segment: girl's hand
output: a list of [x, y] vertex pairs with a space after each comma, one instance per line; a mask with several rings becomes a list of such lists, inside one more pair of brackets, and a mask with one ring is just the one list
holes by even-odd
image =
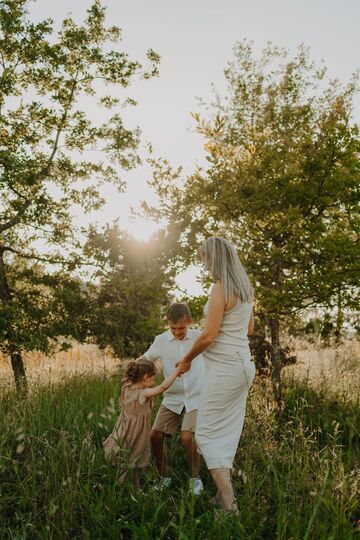
[[176, 365], [179, 371], [179, 376], [180, 376], [190, 370], [191, 366], [191, 361], [187, 359], [185, 357], [181, 359]]

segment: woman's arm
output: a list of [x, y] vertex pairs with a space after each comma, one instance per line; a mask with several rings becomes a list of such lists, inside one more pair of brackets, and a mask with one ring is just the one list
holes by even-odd
[[247, 335], [250, 336], [253, 334], [254, 330], [254, 314], [252, 310], [250, 317], [248, 326], [248, 330]]
[[186, 373], [191, 367], [191, 363], [194, 358], [207, 349], [210, 344], [215, 340], [218, 334], [224, 314], [225, 304], [225, 297], [222, 285], [221, 283], [216, 283], [212, 288], [209, 301], [208, 315], [207, 316], [204, 328], [201, 333], [195, 341], [191, 349], [177, 365], [180, 367], [180, 373]]
[[155, 387], [145, 389], [141, 394], [141, 396], [140, 400], [143, 402], [151, 397], [153, 397], [166, 391], [173, 383], [180, 374], [179, 368], [175, 368], [177, 369], [159, 385]]

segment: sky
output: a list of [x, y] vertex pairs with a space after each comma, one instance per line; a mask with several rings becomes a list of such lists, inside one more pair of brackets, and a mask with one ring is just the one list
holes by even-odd
[[[142, 131], [142, 143], [151, 142], [155, 155], [168, 159], [173, 166], [182, 165], [185, 174], [190, 174], [197, 164], [204, 163], [203, 141], [195, 131], [191, 112], [202, 111], [197, 98], [210, 102], [212, 95], [212, 84], [221, 94], [226, 88], [223, 71], [233, 55], [232, 50], [235, 43], [246, 38], [253, 41], [255, 51], [260, 52], [269, 40], [294, 54], [300, 42], [310, 47], [314, 62], [324, 61], [331, 77], [336, 77], [345, 83], [360, 66], [360, 0], [242, 0], [102, 0], [107, 9], [107, 23], [122, 27], [123, 47], [133, 59], [146, 61], [146, 52], [150, 47], [161, 55], [160, 77], [149, 81], [137, 81], [129, 89], [128, 94], [139, 102], [137, 107], [125, 111], [125, 121], [129, 127], [139, 126]], [[134, 221], [130, 215], [130, 207], [138, 208], [141, 199], [156, 204], [156, 196], [147, 184], [151, 171], [145, 166], [140, 166], [135, 171], [122, 175], [128, 186], [123, 194], [110, 187], [102, 192], [108, 203], [102, 210], [87, 217], [87, 222], [106, 223], [118, 218], [121, 226], [138, 238], [146, 240], [158, 226], [139, 217]], [[70, 13], [77, 22], [83, 19], [91, 0], [36, 0], [30, 6], [30, 17], [35, 20], [51, 17], [57, 26]], [[197, 270], [192, 268], [177, 278], [180, 286], [190, 294], [201, 294], [202, 288], [196, 280]], [[356, 121], [360, 122], [360, 99], [356, 98], [354, 114]]]

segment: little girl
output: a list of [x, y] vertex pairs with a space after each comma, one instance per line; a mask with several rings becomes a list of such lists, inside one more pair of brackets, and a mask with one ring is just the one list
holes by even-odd
[[[141, 357], [135, 361], [130, 362], [126, 370], [123, 388], [120, 399], [121, 412], [113, 431], [103, 444], [107, 461], [113, 461], [116, 456], [123, 457], [129, 468], [133, 469], [135, 487], [140, 488], [140, 481], [139, 470], [148, 466], [150, 457], [150, 443], [151, 421], [150, 415], [153, 401], [153, 397], [167, 390], [176, 379], [179, 374], [178, 368], [158, 386], [152, 387], [155, 381], [156, 371], [153, 362]], [[119, 480], [123, 483], [128, 470], [123, 470]]]

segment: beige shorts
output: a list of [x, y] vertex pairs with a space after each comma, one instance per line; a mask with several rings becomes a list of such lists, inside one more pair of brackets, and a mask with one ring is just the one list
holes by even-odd
[[[183, 414], [178, 414], [170, 410], [162, 404], [161, 404], [158, 410], [152, 429], [158, 431], [171, 435], [175, 433], [182, 415]], [[192, 411], [184, 413], [181, 427], [181, 431], [195, 432], [196, 421], [197, 415], [197, 410], [192, 410]]]

